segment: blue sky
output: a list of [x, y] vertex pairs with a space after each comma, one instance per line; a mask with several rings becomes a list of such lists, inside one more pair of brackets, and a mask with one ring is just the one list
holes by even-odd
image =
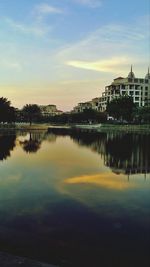
[[113, 0], [12, 0], [0, 0], [0, 95], [9, 98], [14, 106], [21, 107], [27, 103], [50, 104], [57, 104], [58, 108], [64, 110], [69, 110], [79, 102], [86, 101], [98, 96], [100, 96], [105, 86], [112, 82], [114, 78], [121, 75], [126, 77], [132, 64], [136, 76], [142, 77], [145, 76], [150, 60], [150, 7], [149, 0], [127, 0], [125, 1]]

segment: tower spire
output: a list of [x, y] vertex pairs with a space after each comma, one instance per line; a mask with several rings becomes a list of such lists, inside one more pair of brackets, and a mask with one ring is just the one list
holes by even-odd
[[150, 79], [150, 71], [148, 66], [148, 72], [145, 77], [145, 79]]
[[128, 78], [133, 79], [131, 78], [135, 78], [135, 76], [132, 69], [133, 68], [131, 64], [131, 69], [128, 75]]

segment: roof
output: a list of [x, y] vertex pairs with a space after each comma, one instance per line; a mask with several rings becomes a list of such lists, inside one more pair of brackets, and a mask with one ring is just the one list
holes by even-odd
[[119, 78], [115, 78], [114, 80], [125, 79], [122, 77], [117, 77]]

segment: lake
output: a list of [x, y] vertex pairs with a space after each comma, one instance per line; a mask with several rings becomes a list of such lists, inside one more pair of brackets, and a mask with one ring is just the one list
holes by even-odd
[[149, 266], [150, 262], [149, 250], [150, 246], [150, 135], [142, 133], [100, 132], [67, 129], [51, 128], [47, 131], [34, 131], [28, 132], [20, 131], [0, 132], [0, 250], [14, 254], [24, 256], [45, 262], [67, 267], [71, 266], [112, 267], [134, 267], [139, 266], [144, 267]]

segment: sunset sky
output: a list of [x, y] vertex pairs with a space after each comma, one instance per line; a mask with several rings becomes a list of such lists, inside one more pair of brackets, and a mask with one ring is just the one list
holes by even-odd
[[150, 9], [149, 0], [126, 0], [124, 1], [116, 0], [30, 0], [0, 0], [0, 96], [7, 97], [15, 107], [21, 107], [26, 103], [49, 104], [56, 104], [59, 109], [66, 111], [71, 109], [79, 102], [90, 100], [95, 97], [100, 96], [105, 86], [112, 82], [112, 80], [118, 76], [126, 77], [130, 69], [130, 65], [133, 64], [133, 70], [136, 77], [145, 77], [150, 60]]

